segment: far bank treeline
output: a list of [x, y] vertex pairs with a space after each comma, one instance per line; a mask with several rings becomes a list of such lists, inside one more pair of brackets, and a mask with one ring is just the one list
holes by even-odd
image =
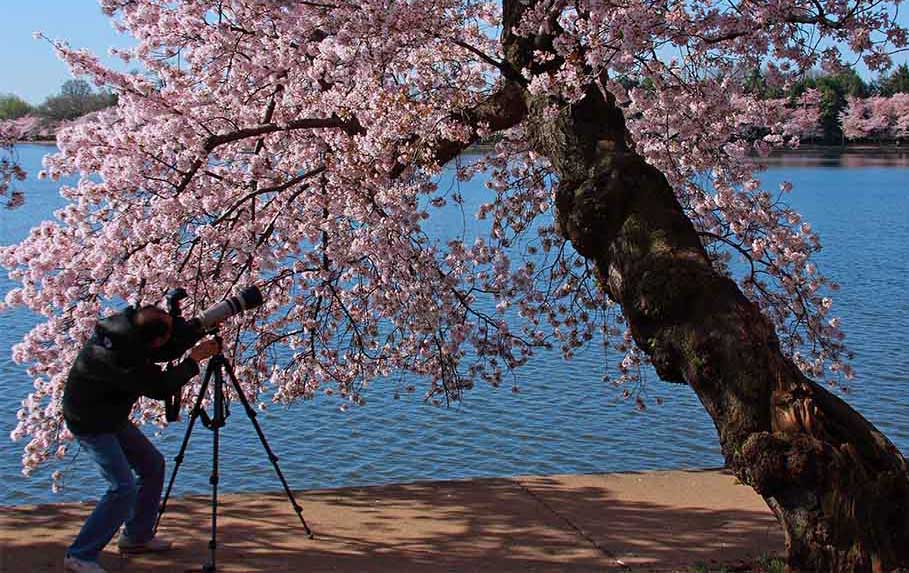
[[[841, 146], [850, 143], [873, 144], [909, 144], [909, 65], [903, 64], [874, 80], [866, 83], [852, 68], [836, 73], [810, 72], [800, 77], [783, 80], [777, 77], [770, 81], [766, 72], [757, 69], [739, 71], [742, 90], [758, 99], [772, 102], [789, 110], [789, 129], [792, 135], [798, 135], [803, 144]], [[764, 126], [756, 125], [744, 128], [742, 135], [751, 140], [760, 139], [768, 133]], [[640, 83], [630, 79], [620, 81], [628, 89], [636, 88], [646, 90], [650, 87], [646, 80]]]
[[813, 129], [806, 130], [799, 135], [803, 143], [812, 143], [824, 145], [842, 145], [848, 142], [880, 143], [891, 142], [909, 142], [909, 65], [903, 64], [874, 81], [866, 82], [852, 69], [833, 74], [808, 73], [805, 77], [790, 82], [786, 89], [768, 82], [761, 70], [752, 70], [744, 76], [744, 90], [762, 99], [786, 99], [794, 105], [811, 90], [815, 92], [818, 120]]
[[[803, 124], [799, 134], [802, 142], [821, 145], [844, 145], [848, 142], [861, 143], [909, 143], [909, 65], [903, 63], [890, 73], [868, 83], [851, 69], [834, 74], [811, 73], [782, 87], [775, 82], [768, 82], [762, 70], [752, 70], [742, 74], [743, 90], [761, 99], [776, 100], [796, 108], [804, 105], [806, 95], [811, 95], [812, 118], [808, 127]], [[62, 86], [59, 93], [48, 97], [39, 105], [33, 106], [14, 94], [0, 94], [0, 121], [31, 118], [22, 139], [31, 141], [54, 140], [58, 128], [65, 123], [115, 104], [117, 100], [116, 94], [105, 90], [94, 91], [88, 81], [75, 79], [66, 81]], [[761, 137], [760, 128], [756, 128], [753, 137]], [[626, 87], [636, 86], [631, 80]], [[647, 85], [636, 85], [646, 89]]]
[[47, 97], [40, 105], [33, 106], [15, 94], [0, 94], [0, 120], [15, 120], [29, 117], [33, 119], [23, 136], [24, 140], [55, 140], [57, 128], [65, 123], [116, 104], [118, 98], [114, 93], [104, 90], [95, 91], [86, 80], [74, 79], [64, 82], [58, 93]]

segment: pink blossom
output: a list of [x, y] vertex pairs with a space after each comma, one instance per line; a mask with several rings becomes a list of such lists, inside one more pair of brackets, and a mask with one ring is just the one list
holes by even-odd
[[848, 139], [855, 140], [869, 139], [898, 140], [909, 138], [909, 94], [903, 93], [897, 93], [890, 97], [872, 97], [865, 99], [850, 97], [846, 108], [840, 116], [843, 132]]

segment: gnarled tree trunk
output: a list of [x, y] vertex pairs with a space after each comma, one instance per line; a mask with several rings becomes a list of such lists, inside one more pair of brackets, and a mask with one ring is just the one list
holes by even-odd
[[622, 306], [637, 344], [648, 353], [661, 379], [686, 381], [694, 390], [716, 425], [727, 465], [765, 499], [784, 527], [789, 566], [799, 569], [841, 571], [886, 570], [909, 564], [909, 476], [905, 460], [887, 438], [844, 402], [804, 376], [794, 364], [782, 354], [773, 327], [733, 281], [714, 270], [698, 236], [663, 175], [613, 136], [624, 131], [620, 113], [593, 89], [582, 102], [569, 107], [557, 120], [545, 120], [539, 111], [545, 102], [528, 100], [533, 145], [551, 160], [561, 178], [556, 202], [558, 223], [577, 251], [595, 263], [601, 281], [610, 296]]
[[[621, 110], [593, 87], [582, 101], [569, 105], [524, 93], [531, 145], [550, 160], [560, 179], [556, 203], [558, 224], [579, 253], [595, 263], [602, 284], [610, 297], [621, 305], [637, 344], [648, 354], [661, 378], [689, 383], [716, 424], [727, 466], [764, 498], [784, 528], [788, 563], [793, 570], [877, 571], [909, 566], [909, 474], [905, 460], [887, 438], [844, 402], [806, 377], [781, 352], [774, 328], [732, 280], [715, 271], [696, 232], [664, 176], [631, 150]], [[512, 69], [532, 68], [531, 49], [548, 49], [546, 38], [515, 38], [509, 30], [528, 3], [505, 2], [504, 52]], [[556, 117], [542, 113], [545, 106], [556, 103], [563, 111]]]

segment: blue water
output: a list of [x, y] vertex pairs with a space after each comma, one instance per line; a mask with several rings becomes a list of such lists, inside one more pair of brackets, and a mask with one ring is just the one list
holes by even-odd
[[[337, 399], [323, 396], [287, 407], [272, 406], [258, 417], [292, 489], [303, 489], [422, 480], [536, 474], [605, 472], [719, 466], [722, 462], [713, 425], [688, 387], [660, 383], [652, 372], [646, 373], [649, 409], [641, 413], [602, 380], [604, 353], [596, 345], [565, 363], [557, 353], [541, 353], [518, 372], [518, 394], [506, 383], [498, 390], [479, 383], [458, 405], [448, 408], [424, 404], [420, 391], [395, 398], [399, 383], [374, 383], [366, 393], [367, 405], [340, 412]], [[847, 399], [886, 434], [904, 453], [909, 447], [909, 331], [905, 323], [909, 314], [909, 168], [904, 161], [893, 166], [886, 161], [846, 161], [828, 157], [824, 160], [782, 161], [762, 176], [773, 186], [786, 179], [796, 186], [789, 200], [821, 234], [825, 247], [818, 259], [823, 270], [844, 286], [835, 299], [835, 310], [843, 318], [847, 339], [855, 354], [856, 380]], [[0, 489], [0, 505], [94, 499], [104, 487], [86, 456], [71, 455], [63, 463], [42, 469], [28, 480], [20, 475], [20, 453], [26, 442], [12, 443], [7, 437], [14, 426], [15, 412], [32, 384], [23, 367], [10, 362], [10, 348], [36, 321], [32, 315], [20, 311], [0, 315], [0, 470], [4, 487]], [[220, 490], [227, 491], [279, 490], [281, 486], [240, 405], [235, 405], [222, 433]], [[56, 191], [59, 184], [30, 178], [25, 185], [26, 205], [18, 210], [0, 212], [0, 245], [23, 239], [30, 227], [63, 204]], [[175, 495], [207, 492], [211, 453], [211, 433], [197, 426], [176, 482]], [[175, 423], [155, 439], [169, 461], [178, 450], [185, 426]], [[22, 162], [33, 175], [50, 147], [26, 145], [17, 148]], [[58, 467], [67, 473], [64, 490], [58, 495], [50, 491], [48, 474]], [[464, 196], [487, 194], [480, 180], [461, 185]], [[5, 276], [0, 278], [0, 296], [12, 287]], [[613, 362], [622, 358], [614, 353], [607, 358]]]

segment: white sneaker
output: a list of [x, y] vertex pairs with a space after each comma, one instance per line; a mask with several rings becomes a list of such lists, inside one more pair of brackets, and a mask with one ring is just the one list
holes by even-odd
[[108, 573], [96, 562], [83, 560], [70, 556], [66, 556], [64, 560], [64, 571], [75, 573]]
[[130, 540], [124, 535], [121, 534], [118, 540], [118, 548], [121, 553], [146, 553], [163, 552], [172, 549], [173, 545], [171, 541], [166, 540], [155, 537], [145, 542], [137, 543]]

